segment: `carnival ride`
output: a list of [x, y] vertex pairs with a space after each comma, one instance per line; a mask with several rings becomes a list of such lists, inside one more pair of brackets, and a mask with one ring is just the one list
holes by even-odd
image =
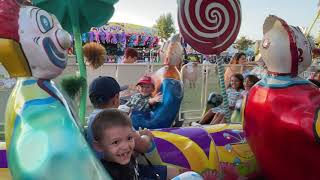
[[[66, 50], [71, 44], [71, 39], [67, 32], [63, 30], [56, 19], [45, 11], [31, 6], [20, 6], [13, 1], [1, 1], [0, 6], [9, 18], [15, 19], [15, 32], [5, 31], [1, 33], [2, 45], [1, 61], [12, 77], [20, 77], [8, 102], [6, 120], [6, 157], [9, 163], [1, 162], [3, 167], [9, 167], [13, 179], [96, 179], [108, 179], [108, 175], [104, 171], [91, 151], [83, 136], [83, 131], [61, 93], [50, 80], [60, 74], [66, 65]], [[227, 167], [234, 165], [238, 166], [252, 158], [248, 147], [243, 140], [243, 134], [238, 129], [229, 125], [225, 127], [216, 127], [211, 130], [199, 128], [164, 129], [152, 132], [156, 135], [155, 143], [157, 148], [148, 154], [149, 157], [160, 156], [160, 162], [166, 165], [170, 164], [182, 169], [190, 169], [201, 173], [211, 169], [213, 174], [220, 174], [220, 165], [218, 161], [218, 156], [213, 137], [221, 139], [221, 135], [227, 139], [221, 141], [222, 150], [227, 145], [227, 149], [222, 151], [233, 153], [233, 156], [223, 156], [221, 151], [220, 156], [221, 162], [230, 162]], [[176, 54], [179, 40], [168, 44], [164, 57], [168, 65], [160, 72], [165, 77], [176, 78], [175, 84], [181, 86], [176, 68], [169, 63], [177, 63], [181, 54]], [[39, 47], [35, 41], [24, 40], [30, 36], [38, 36], [39, 42], [43, 45]], [[196, 153], [203, 153], [201, 158], [191, 159], [190, 155]], [[20, 16], [9, 15], [8, 9], [15, 10], [16, 15], [20, 12]], [[159, 81], [163, 87], [166, 82], [165, 78]], [[5, 168], [6, 173], [3, 177], [9, 177], [8, 169]], [[170, 156], [180, 157], [174, 162]], [[24, 36], [16, 32], [24, 32], [29, 34]], [[172, 150], [173, 154], [167, 153], [168, 148]], [[247, 171], [241, 171], [242, 175], [247, 175]], [[2, 23], [6, 23], [8, 19], [2, 19]], [[5, 151], [2, 146], [2, 156]], [[207, 140], [202, 141], [199, 136]], [[155, 163], [155, 158], [150, 158]], [[237, 144], [242, 148], [235, 147]], [[174, 71], [164, 71], [170, 69]], [[29, 16], [30, 12], [33, 16]]]
[[[228, 179], [253, 178], [259, 175], [257, 164], [261, 166], [265, 176], [277, 179], [290, 178], [317, 177], [317, 166], [319, 159], [312, 155], [318, 152], [319, 130], [318, 115], [320, 96], [318, 90], [307, 82], [295, 77], [297, 73], [309, 66], [311, 48], [309, 43], [297, 28], [289, 26], [282, 19], [272, 16], [265, 21], [264, 32], [265, 37], [261, 47], [261, 52], [269, 70], [273, 75], [264, 79], [250, 92], [241, 112], [245, 123], [246, 137], [241, 124], [222, 124], [197, 127], [169, 128], [153, 130], [155, 148], [145, 154], [153, 164], [169, 166], [184, 170], [192, 170], [199, 173], [206, 179]], [[59, 75], [66, 66], [66, 50], [71, 44], [70, 35], [61, 28], [57, 19], [42, 9], [30, 6], [19, 6], [14, 0], [0, 1], [0, 13], [5, 15], [0, 24], [12, 23], [9, 29], [0, 29], [0, 61], [12, 77], [18, 77], [18, 81], [8, 101], [6, 117], [6, 145], [0, 143], [0, 176], [9, 179], [33, 179], [109, 179], [107, 175], [92, 152], [83, 135], [84, 131], [65, 99], [50, 79]], [[179, 24], [183, 38], [200, 52], [211, 54], [221, 52], [233, 42], [238, 34], [241, 20], [241, 8], [238, 0], [224, 1], [192, 2], [188, 0], [180, 0], [179, 5]], [[166, 83], [182, 86], [175, 66], [179, 59], [179, 35], [164, 47], [163, 58], [167, 65], [155, 75], [158, 90], [166, 94]], [[223, 69], [219, 68], [220, 85], [223, 90], [224, 108], [228, 111], [223, 79]], [[266, 114], [266, 119], [257, 114], [256, 107]], [[278, 155], [275, 162], [268, 150]], [[283, 37], [281, 47], [273, 46]], [[279, 57], [285, 57], [287, 64], [283, 65]], [[276, 91], [284, 91], [286, 95], [278, 96]], [[285, 149], [286, 142], [290, 142], [290, 149]], [[181, 97], [182, 90], [176, 96]], [[285, 107], [286, 103], [292, 101], [289, 105]], [[283, 48], [284, 52], [276, 51]], [[271, 108], [278, 104], [277, 109]], [[282, 129], [276, 128], [280, 124]]]
[[132, 47], [136, 48], [137, 47], [154, 48], [158, 46], [159, 38], [154, 34], [156, 34], [154, 29], [136, 25], [132, 24], [122, 23], [109, 23], [99, 28], [91, 28], [91, 31], [82, 34], [82, 42], [84, 43], [91, 42], [95, 42], [105, 44], [117, 44], [123, 49], [127, 47]]
[[82, 34], [82, 43], [88, 43], [95, 42], [101, 44], [106, 50], [107, 57], [105, 61], [109, 63], [116, 63], [120, 60], [124, 53], [125, 48], [130, 47], [135, 48], [138, 52], [138, 59], [143, 62], [156, 62], [156, 51], [159, 47], [159, 39], [156, 35], [156, 31], [155, 29], [128, 23], [118, 23], [112, 22], [97, 28], [91, 28], [91, 31]]

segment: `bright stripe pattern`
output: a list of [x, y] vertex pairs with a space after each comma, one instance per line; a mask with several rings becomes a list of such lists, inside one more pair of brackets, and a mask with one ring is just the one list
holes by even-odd
[[225, 118], [228, 120], [230, 120], [231, 116], [231, 113], [229, 108], [229, 104], [228, 97], [226, 91], [225, 83], [224, 78], [224, 72], [223, 59], [224, 58], [220, 57], [217, 62], [218, 73], [219, 79], [220, 84], [221, 94], [223, 98], [223, 108], [225, 112]]
[[[223, 167], [231, 168], [238, 174], [237, 176], [243, 176], [245, 177], [257, 171], [256, 164], [254, 156], [245, 138], [240, 124], [236, 125], [220, 124], [222, 125], [207, 126], [204, 128], [175, 128], [156, 130], [152, 132], [155, 137], [155, 142], [158, 155], [161, 160], [160, 164], [175, 167], [179, 169], [188, 169], [202, 174], [210, 172], [214, 174], [218, 173], [223, 173]], [[156, 164], [159, 163], [157, 160]], [[151, 160], [153, 159], [149, 156]]]
[[0, 168], [8, 168], [7, 164], [6, 151], [4, 150], [0, 150]]
[[182, 35], [186, 42], [192, 46], [196, 50], [204, 54], [219, 54], [230, 46], [235, 40], [238, 34], [240, 29], [241, 19], [241, 8], [239, 0], [180, 0], [178, 12], [178, 21], [180, 30]]

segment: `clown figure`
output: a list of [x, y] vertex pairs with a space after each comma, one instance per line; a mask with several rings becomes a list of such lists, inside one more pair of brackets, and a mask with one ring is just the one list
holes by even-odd
[[275, 16], [269, 16], [265, 21], [263, 27], [264, 36], [261, 45], [261, 52], [262, 58], [267, 66], [268, 74], [250, 90], [246, 99], [243, 112], [244, 118], [244, 129], [249, 143], [263, 172], [269, 179], [278, 180], [289, 179], [294, 180], [309, 179], [319, 179], [318, 169], [320, 162], [320, 157], [318, 156], [320, 152], [319, 136], [320, 128], [319, 120], [320, 110], [320, 94], [318, 88], [308, 81], [297, 76], [300, 73], [306, 70], [311, 63], [311, 53], [312, 49], [310, 44], [299, 28], [290, 26], [283, 20]]
[[55, 16], [39, 8], [30, 6], [21, 6], [13, 0], [0, 1], [0, 62], [6, 69], [11, 77], [18, 77], [17, 83], [8, 101], [6, 113], [5, 130], [5, 136], [7, 148], [7, 157], [10, 170], [13, 179], [66, 179], [70, 180], [75, 179], [108, 179], [109, 177], [104, 171], [100, 164], [96, 159], [82, 134], [83, 130], [79, 127], [75, 118], [75, 113], [71, 111], [66, 101], [62, 95], [51, 80], [61, 74], [67, 63], [67, 50], [71, 45], [72, 41], [70, 36], [61, 26]]
[[132, 111], [131, 117], [133, 125], [136, 129], [143, 128], [155, 129], [160, 128], [169, 128], [174, 122], [180, 107], [182, 101], [183, 95], [182, 83], [180, 78], [180, 74], [179, 70], [182, 62], [183, 56], [183, 48], [181, 45], [181, 38], [179, 34], [172, 36], [170, 40], [165, 43], [161, 48], [160, 53], [160, 58], [164, 61], [164, 66], [158, 70], [153, 74], [153, 78], [155, 83], [155, 91], [152, 93], [156, 94], [160, 91], [163, 96], [162, 102], [155, 105], [152, 111], [147, 113], [138, 111]]

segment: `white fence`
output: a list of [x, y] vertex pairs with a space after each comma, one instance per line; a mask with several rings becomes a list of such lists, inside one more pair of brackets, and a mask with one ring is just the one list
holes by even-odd
[[[220, 93], [219, 81], [217, 73], [217, 68], [215, 64], [209, 65], [201, 65], [196, 66], [194, 70], [196, 77], [194, 81], [195, 83], [195, 87], [190, 87], [187, 80], [184, 87], [184, 98], [181, 106], [180, 115], [185, 121], [191, 121], [200, 119], [203, 110], [205, 106], [207, 97], [210, 92], [214, 91]], [[160, 64], [105, 64], [96, 70], [93, 70], [87, 67], [88, 76], [88, 84], [95, 78], [99, 76], [109, 76], [113, 77], [118, 80], [121, 85], [130, 85], [131, 89], [134, 89], [136, 83], [141, 76], [147, 73], [151, 73], [157, 70], [163, 66]], [[0, 89], [0, 124], [3, 124], [4, 120], [4, 114], [7, 101], [11, 90], [9, 89]], [[78, 65], [72, 60], [71, 60], [63, 74], [58, 78], [54, 80], [59, 84], [59, 83], [62, 78], [69, 75], [75, 75], [78, 69]], [[305, 78], [309, 77], [318, 67], [312, 67], [301, 75]], [[87, 99], [87, 114], [91, 112], [92, 108], [88, 97]], [[254, 66], [240, 66], [241, 72], [244, 69], [252, 69]]]

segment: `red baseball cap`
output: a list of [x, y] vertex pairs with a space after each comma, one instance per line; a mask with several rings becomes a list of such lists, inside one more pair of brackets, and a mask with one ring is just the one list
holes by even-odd
[[142, 77], [141, 77], [138, 82], [137, 85], [137, 86], [143, 84], [150, 84], [154, 85], [154, 82], [152, 78], [150, 77], [152, 76], [148, 76], [146, 75]]

